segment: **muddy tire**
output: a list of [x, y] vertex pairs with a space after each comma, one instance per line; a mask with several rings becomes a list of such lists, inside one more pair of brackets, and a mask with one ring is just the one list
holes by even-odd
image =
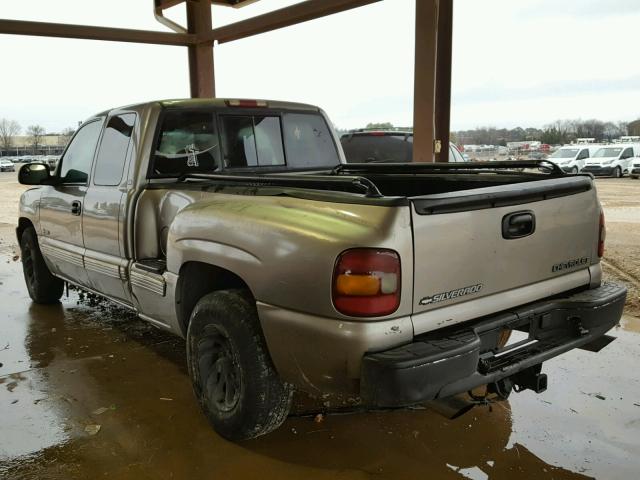
[[578, 168], [579, 167], [575, 166], [571, 169], [570, 173], [573, 174], [578, 174], [579, 172]]
[[24, 231], [20, 240], [21, 256], [24, 276], [28, 291], [31, 298], [35, 303], [44, 304], [48, 304], [57, 303], [63, 294], [64, 282], [53, 275], [48, 268], [40, 250], [35, 230], [31, 226]]
[[619, 167], [615, 167], [613, 174], [613, 177], [616, 178], [620, 178], [624, 175], [623, 174], [621, 167], [617, 166]]
[[234, 441], [254, 438], [277, 429], [285, 420], [289, 412], [293, 390], [292, 386], [281, 381], [273, 365], [260, 329], [254, 301], [247, 292], [240, 290], [222, 290], [205, 295], [196, 305], [191, 316], [187, 334], [187, 362], [195, 394], [207, 418], [217, 432], [226, 439]]

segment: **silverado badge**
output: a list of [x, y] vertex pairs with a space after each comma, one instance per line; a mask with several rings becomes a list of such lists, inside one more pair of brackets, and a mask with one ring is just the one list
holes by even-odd
[[450, 291], [438, 293], [433, 295], [422, 298], [419, 302], [420, 305], [428, 305], [472, 294], [478, 293], [482, 289], [483, 285], [482, 283], [474, 285], [456, 289]]

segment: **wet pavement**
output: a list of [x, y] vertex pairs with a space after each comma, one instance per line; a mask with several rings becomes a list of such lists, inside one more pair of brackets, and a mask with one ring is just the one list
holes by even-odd
[[234, 445], [216, 436], [197, 407], [187, 375], [183, 341], [154, 329], [125, 311], [102, 303], [80, 302], [74, 291], [58, 306], [41, 306], [30, 303], [23, 283], [20, 262], [14, 260], [13, 232], [8, 224], [0, 225], [0, 479], [117, 479], [310, 478], [354, 479], [367, 478], [400, 479], [449, 478], [453, 479], [574, 478], [639, 479], [640, 475], [640, 319], [627, 314], [612, 333], [618, 339], [598, 354], [577, 350], [546, 363], [542, 371], [549, 375], [549, 390], [539, 395], [529, 392], [512, 395], [509, 401], [478, 407], [456, 420], [447, 420], [429, 409], [328, 415], [320, 423], [309, 417], [290, 418], [276, 433]]

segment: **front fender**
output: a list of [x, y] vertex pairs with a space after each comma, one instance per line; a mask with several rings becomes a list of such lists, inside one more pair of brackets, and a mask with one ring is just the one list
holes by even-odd
[[39, 211], [41, 191], [40, 187], [31, 188], [23, 192], [20, 198], [19, 205], [19, 213], [18, 226], [20, 227], [25, 220], [28, 220], [35, 228], [37, 234], [41, 234], [39, 222]]

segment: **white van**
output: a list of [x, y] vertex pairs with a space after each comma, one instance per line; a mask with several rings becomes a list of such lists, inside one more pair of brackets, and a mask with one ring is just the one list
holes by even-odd
[[548, 157], [547, 160], [554, 162], [566, 172], [577, 173], [582, 170], [585, 165], [585, 161], [591, 157], [601, 146], [587, 145], [567, 145], [562, 147], [561, 147]]
[[583, 171], [591, 173], [594, 175], [601, 175], [612, 176], [618, 178], [629, 172], [636, 157], [640, 156], [640, 145], [636, 144], [617, 144], [615, 145], [609, 145], [601, 146], [587, 161]]

